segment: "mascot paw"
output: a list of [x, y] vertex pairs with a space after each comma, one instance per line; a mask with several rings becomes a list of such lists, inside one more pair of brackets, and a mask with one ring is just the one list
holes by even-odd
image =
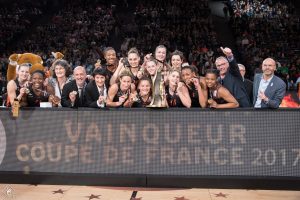
[[19, 58], [19, 54], [13, 54], [9, 56], [9, 64], [12, 65], [16, 66], [18, 63], [17, 62]]

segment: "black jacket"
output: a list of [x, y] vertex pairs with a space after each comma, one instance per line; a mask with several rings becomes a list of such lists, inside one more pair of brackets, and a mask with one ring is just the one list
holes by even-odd
[[235, 60], [234, 59], [228, 64], [230, 65], [226, 73], [224, 78], [222, 80], [222, 85], [229, 90], [230, 93], [235, 97], [239, 104], [239, 107], [252, 107], [249, 96], [248, 96], [246, 88], [241, 75], [237, 64]]
[[[99, 108], [98, 104], [97, 106], [97, 101], [99, 97], [100, 94], [99, 93], [98, 88], [94, 80], [92, 81], [90, 81], [86, 87], [85, 94], [86, 100], [86, 104], [88, 107]], [[106, 88], [108, 88], [107, 85]], [[106, 92], [108, 92], [107, 89]]]
[[[68, 83], [64, 85], [62, 92], [61, 101], [62, 106], [65, 107], [70, 107], [75, 108], [82, 107], [86, 107], [85, 89], [84, 87], [82, 93], [81, 99], [79, 96], [79, 93], [77, 85], [75, 80], [73, 80]], [[69, 100], [69, 95], [72, 91], [76, 91], [77, 92], [76, 99], [74, 105], [72, 105], [70, 99]]]
[[244, 82], [248, 96], [249, 96], [250, 102], [253, 102], [253, 82], [252, 81], [248, 79], [244, 79]]

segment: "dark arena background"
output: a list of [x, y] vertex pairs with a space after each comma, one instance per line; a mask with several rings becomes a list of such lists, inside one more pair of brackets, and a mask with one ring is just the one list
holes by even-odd
[[[105, 194], [112, 195], [122, 187], [125, 193], [107, 199], [169, 199], [186, 200], [226, 198], [231, 199], [300, 199], [300, 18], [300, 1], [292, 0], [230, 0], [226, 1], [198, 0], [111, 0], [42, 0], [38, 1], [22, 0], [0, 0], [0, 186], [0, 200], [15, 199], [37, 199], [50, 198], [43, 193], [49, 185], [60, 185], [49, 190], [51, 195], [59, 194], [61, 199], [105, 199]], [[256, 73], [261, 72], [262, 61], [268, 57], [274, 58], [276, 65], [275, 75], [281, 78], [287, 85], [285, 96], [278, 109], [237, 108], [233, 109], [193, 108], [170, 108], [160, 109], [138, 108], [67, 108], [63, 107], [43, 108], [21, 107], [18, 117], [12, 117], [11, 108], [6, 106], [7, 100], [7, 77], [9, 58], [12, 54], [34, 53], [42, 58], [46, 74], [51, 77], [50, 70], [55, 58], [51, 52], [61, 52], [72, 69], [83, 65], [88, 75], [92, 75], [96, 63], [107, 64], [104, 53], [105, 47], [114, 47], [118, 60], [127, 56], [128, 50], [135, 46], [139, 51], [141, 65], [146, 54], [153, 53], [158, 45], [164, 45], [167, 49], [166, 61], [170, 63], [171, 53], [178, 49], [184, 55], [183, 63], [194, 66], [200, 76], [205, 76], [205, 70], [215, 68], [215, 59], [223, 54], [219, 47], [229, 47], [233, 52], [236, 60], [247, 68], [245, 78], [252, 81]], [[75, 185], [86, 188], [75, 190], [78, 194], [89, 186], [109, 187], [111, 191], [91, 189], [91, 194], [81, 194], [82, 198], [62, 196], [70, 189], [64, 189]], [[252, 196], [248, 193], [235, 197], [231, 189], [257, 190], [270, 190], [274, 196]], [[170, 188], [168, 198], [161, 194], [148, 197], [144, 191], [153, 188], [160, 190]], [[195, 188], [211, 188], [210, 197], [201, 196], [199, 191], [190, 192]], [[29, 193], [31, 187], [41, 187], [40, 191]], [[176, 187], [182, 189], [182, 193], [177, 193]], [[279, 190], [284, 190], [282, 194], [275, 195]], [[124, 189], [123, 187], [135, 187], [134, 189]], [[128, 195], [124, 190], [133, 192]]]

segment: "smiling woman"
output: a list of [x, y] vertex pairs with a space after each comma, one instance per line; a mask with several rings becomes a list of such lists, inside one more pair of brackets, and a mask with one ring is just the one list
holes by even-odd
[[45, 87], [44, 85], [45, 79], [45, 75], [43, 71], [37, 70], [32, 73], [31, 79], [31, 83], [29, 87], [29, 92], [27, 96], [27, 100], [29, 108], [30, 107], [40, 107], [40, 103], [43, 102], [48, 102], [56, 100], [53, 97], [54, 91], [52, 87], [50, 86]]
[[28, 92], [28, 79], [30, 75], [29, 72], [29, 65], [25, 64], [21, 64], [21, 65], [17, 67], [16, 71], [17, 75], [17, 78], [14, 80], [10, 80], [7, 85], [7, 92], [8, 96], [7, 103], [8, 106], [12, 105], [15, 100], [19, 101], [21, 107], [27, 106], [27, 101], [26, 96]]
[[140, 55], [137, 49], [134, 47], [129, 50], [127, 54], [127, 57], [121, 58], [118, 67], [113, 75], [110, 80], [110, 85], [112, 85], [118, 82], [118, 78], [124, 71], [128, 71], [132, 77], [133, 79], [133, 83], [136, 84], [137, 84], [138, 80], [143, 76], [143, 70], [140, 65]]
[[106, 76], [107, 74], [105, 69], [99, 68], [95, 70], [94, 70], [93, 74], [94, 80], [90, 81], [87, 86], [85, 92], [86, 92], [86, 96], [87, 106], [96, 108], [100, 108], [105, 107], [107, 95], [108, 87], [105, 83], [106, 83]]
[[49, 84], [54, 88], [55, 94], [55, 98], [59, 100], [58, 106], [61, 107], [60, 99], [61, 99], [62, 90], [65, 84], [71, 81], [72, 79], [71, 74], [73, 73], [69, 64], [66, 60], [61, 59], [54, 62], [51, 68], [53, 76], [49, 78]]
[[208, 88], [209, 98], [207, 102], [210, 108], [236, 108], [240, 105], [237, 101], [228, 90], [224, 87], [217, 81], [218, 73], [219, 72], [214, 69], [210, 69], [206, 71], [205, 79], [207, 87]]
[[109, 107], [131, 107], [132, 103], [131, 98], [132, 94], [135, 94], [135, 86], [133, 83], [133, 78], [131, 75], [131, 73], [125, 70], [125, 71], [122, 72], [119, 77], [119, 83], [116, 83], [111, 86], [108, 91], [107, 104], [105, 104]]
[[143, 77], [139, 80], [137, 88], [136, 98], [133, 99], [135, 100], [133, 103], [132, 107], [145, 107], [149, 105], [151, 103], [152, 99], [152, 80], [147, 77]]
[[166, 94], [166, 98], [169, 107], [185, 107], [190, 108], [191, 106], [191, 99], [189, 95], [188, 90], [184, 83], [182, 82], [180, 82], [180, 72], [176, 70], [172, 70], [169, 75], [168, 78], [168, 86], [167, 84], [165, 88]]

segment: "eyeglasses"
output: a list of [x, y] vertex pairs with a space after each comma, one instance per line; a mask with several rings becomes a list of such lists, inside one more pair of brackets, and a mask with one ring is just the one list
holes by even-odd
[[226, 63], [222, 63], [215, 66], [218, 67], [226, 65], [228, 62], [224, 62]]

